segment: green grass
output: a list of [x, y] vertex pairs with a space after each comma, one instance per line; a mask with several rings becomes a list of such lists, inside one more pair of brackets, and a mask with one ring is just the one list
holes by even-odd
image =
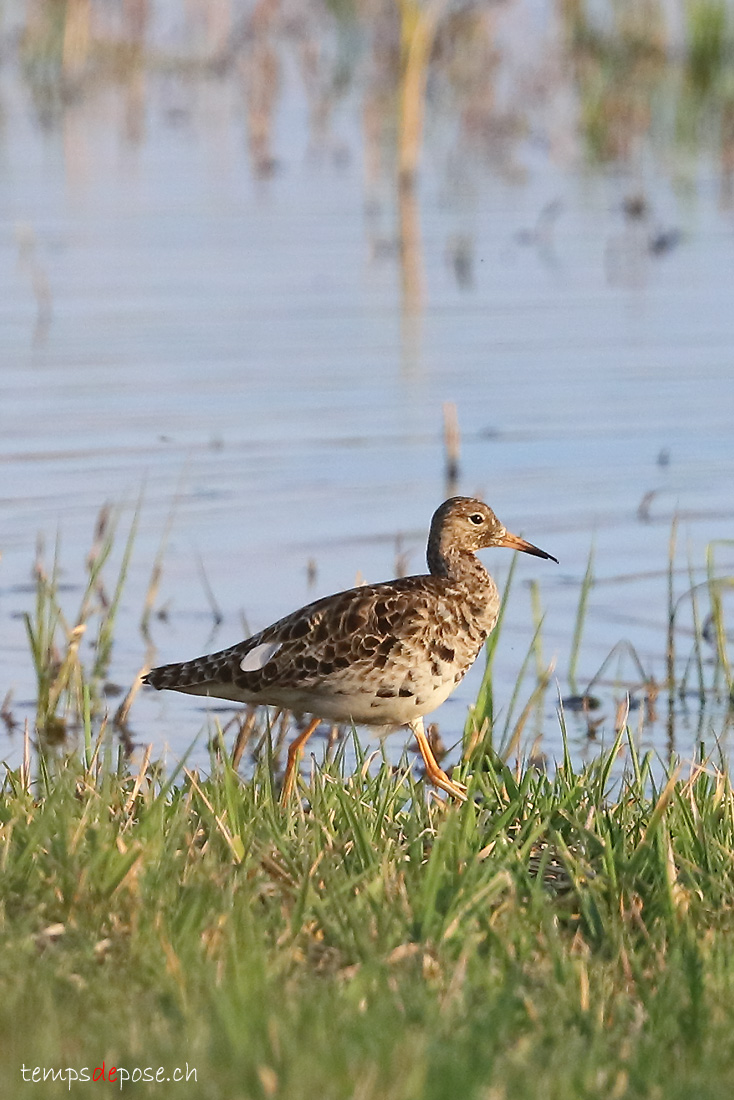
[[[523, 668], [535, 677], [520, 717], [503, 716], [502, 745], [492, 745], [492, 658], [466, 733], [461, 775], [472, 795], [467, 805], [448, 805], [427, 793], [407, 765], [370, 767], [355, 739], [357, 768], [345, 770], [346, 747], [301, 782], [301, 796], [284, 812], [277, 803], [277, 757], [262, 752], [253, 775], [243, 778], [231, 764], [230, 747], [215, 738], [207, 775], [181, 768], [171, 777], [155, 760], [131, 761], [115, 743], [98, 688], [113, 642], [113, 625], [133, 542], [127, 541], [112, 599], [102, 598], [102, 566], [112, 548], [111, 526], [104, 525], [89, 564], [89, 583], [77, 615], [64, 619], [53, 575], [38, 569], [38, 603], [27, 627], [39, 685], [39, 745], [52, 727], [80, 729], [78, 752], [26, 754], [22, 766], [6, 772], [0, 799], [0, 1092], [24, 1096], [21, 1071], [111, 1068], [196, 1071], [185, 1084], [125, 1084], [127, 1095], [401, 1100], [468, 1097], [483, 1100], [734, 1096], [734, 793], [727, 772], [708, 760], [684, 771], [638, 753], [635, 738], [623, 729], [612, 751], [579, 771], [567, 751], [552, 775], [508, 763], [547, 677], [539, 643], [542, 615], [534, 593], [535, 630]], [[731, 688], [721, 579], [710, 554], [706, 586], [690, 584], [693, 621], [709, 592], [717, 662], [704, 668], [698, 638], [692, 648], [703, 690]], [[94, 1086], [65, 1080], [36, 1085], [36, 1096], [94, 1096]], [[100, 641], [88, 670], [79, 658], [79, 628], [95, 630]], [[582, 588], [577, 637], [593, 585], [590, 573]], [[671, 571], [670, 607], [682, 611], [682, 603]]]
[[[426, 798], [408, 771], [342, 776], [337, 763], [314, 773], [307, 807], [280, 811], [266, 763], [246, 782], [221, 757], [207, 779], [186, 773], [163, 786], [154, 769], [138, 776], [98, 755], [87, 769], [75, 758], [30, 784], [21, 769], [7, 774], [0, 811], [2, 1092], [19, 1096], [21, 1067], [166, 1067], [196, 1067], [197, 1081], [179, 1085], [175, 1094], [200, 1096], [455, 1097], [731, 1096], [734, 1086], [734, 796], [727, 776], [704, 766], [657, 788], [629, 745], [633, 765], [610, 798], [608, 757], [579, 774], [564, 766], [552, 778], [486, 758], [472, 780], [475, 801], [449, 808]], [[559, 894], [544, 883], [551, 857], [565, 864], [568, 888]], [[44, 1097], [69, 1092], [46, 1083]], [[126, 1089], [142, 1095], [157, 1085]]]

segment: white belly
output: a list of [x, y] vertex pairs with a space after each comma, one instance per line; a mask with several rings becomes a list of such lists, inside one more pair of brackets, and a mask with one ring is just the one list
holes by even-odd
[[383, 726], [401, 726], [430, 713], [443, 703], [458, 685], [453, 673], [449, 678], [418, 679], [411, 687], [414, 693], [409, 696], [394, 695], [389, 697], [378, 696], [379, 686], [370, 682], [370, 677], [361, 683], [359, 691], [354, 684], [332, 682], [326, 687], [315, 686], [303, 690], [283, 688], [269, 690], [267, 697], [246, 692], [232, 684], [221, 685], [198, 685], [177, 689], [188, 694], [217, 697], [248, 704], [262, 704], [285, 708], [296, 714], [311, 714], [333, 722]]

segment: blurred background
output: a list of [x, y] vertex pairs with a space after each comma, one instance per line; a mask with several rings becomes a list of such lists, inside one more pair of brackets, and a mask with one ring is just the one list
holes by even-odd
[[[559, 558], [560, 566], [524, 557], [516, 565], [494, 670], [495, 725], [516, 750], [553, 760], [561, 753], [557, 692], [565, 696], [573, 753], [585, 757], [611, 741], [627, 691], [642, 747], [689, 756], [729, 737], [731, 682], [725, 613], [734, 601], [734, 5], [716, 0], [331, 0], [6, 0], [0, 7], [0, 741], [5, 760], [18, 759], [25, 720], [35, 725], [38, 690], [23, 614], [33, 613], [37, 578], [56, 569], [62, 606], [59, 662], [83, 592], [101, 506], [105, 531], [119, 523], [107, 569], [112, 590], [135, 514], [138, 524], [108, 653], [94, 673], [100, 713], [115, 710], [143, 664], [185, 659], [230, 644], [318, 595], [423, 568], [427, 524], [436, 505], [453, 491], [484, 496], [506, 525]], [[207, 733], [234, 713], [197, 699], [145, 691], [136, 696], [116, 736], [180, 755], [199, 734], [193, 759], [205, 759]], [[456, 745], [482, 677], [482, 660], [436, 716], [445, 744]], [[497, 550], [484, 559], [502, 587], [513, 559]], [[90, 628], [80, 642], [80, 656], [92, 665], [99, 642]], [[95, 590], [100, 614], [111, 599], [101, 583]], [[388, 742], [397, 760], [405, 737]]]

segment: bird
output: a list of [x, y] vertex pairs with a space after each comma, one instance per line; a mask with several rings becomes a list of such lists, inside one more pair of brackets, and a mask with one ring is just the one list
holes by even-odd
[[356, 587], [315, 600], [237, 644], [213, 654], [153, 668], [142, 679], [154, 688], [285, 708], [298, 715], [311, 715], [311, 719], [289, 746], [280, 802], [285, 806], [291, 797], [301, 750], [321, 720], [393, 728], [408, 725], [424, 759], [426, 780], [460, 801], [467, 799], [465, 786], [452, 780], [437, 763], [425, 732], [423, 718], [446, 700], [469, 670], [497, 622], [501, 601], [496, 584], [475, 554], [490, 547], [505, 547], [557, 562], [553, 556], [507, 530], [487, 504], [473, 497], [454, 496], [444, 501], [432, 516], [426, 554], [428, 573]]

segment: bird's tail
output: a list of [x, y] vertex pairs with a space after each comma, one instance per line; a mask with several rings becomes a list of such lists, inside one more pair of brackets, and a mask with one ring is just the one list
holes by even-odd
[[209, 694], [209, 690], [202, 690], [203, 686], [220, 683], [227, 683], [231, 681], [233, 664], [237, 665], [238, 647], [232, 647], [213, 654], [201, 656], [189, 661], [164, 665], [152, 669], [142, 678], [143, 682], [159, 690], [169, 689], [200, 694]]
[[198, 659], [186, 662], [172, 663], [154, 668], [142, 677], [142, 682], [159, 690], [168, 689], [179, 690], [202, 683], [208, 678], [203, 673], [202, 665]]

